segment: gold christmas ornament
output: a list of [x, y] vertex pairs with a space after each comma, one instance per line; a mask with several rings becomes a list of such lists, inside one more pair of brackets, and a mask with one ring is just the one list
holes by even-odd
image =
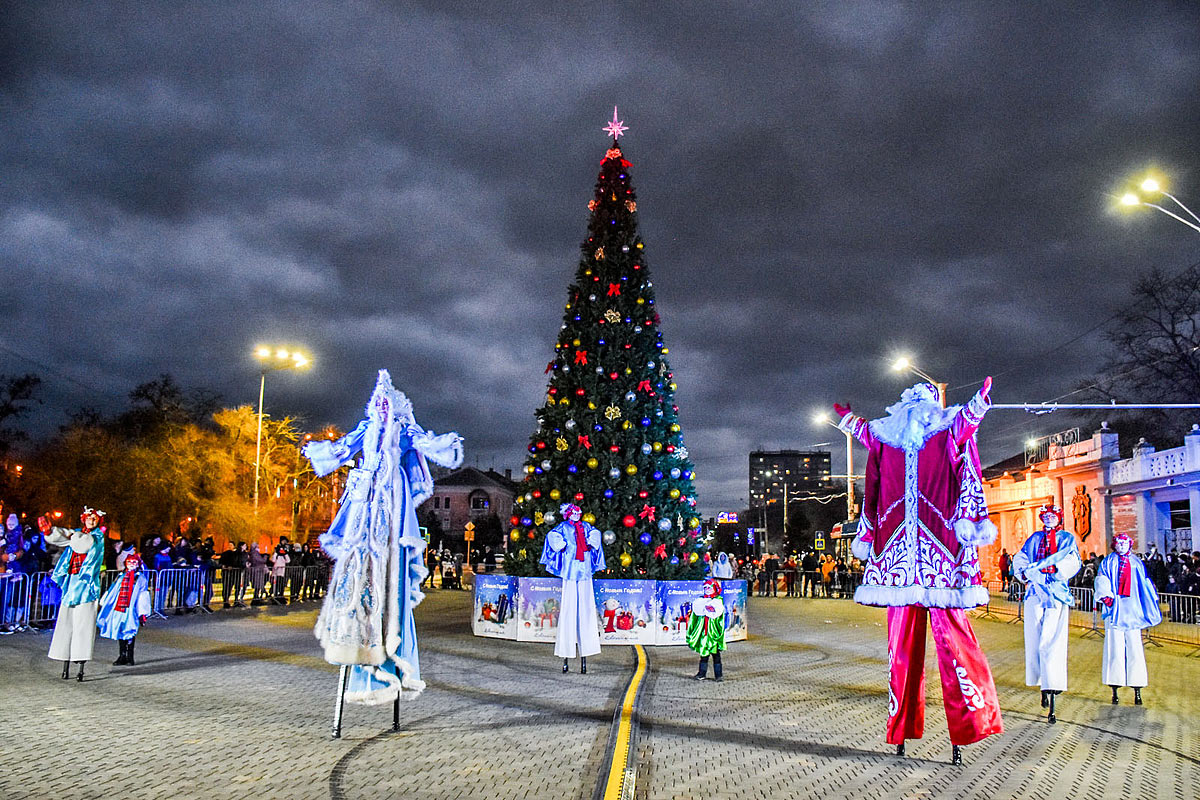
[[589, 524], [594, 524], [595, 520], [595, 515], [589, 512], [582, 515], [582, 520]]
[[561, 495], [560, 491], [557, 489], [552, 489], [549, 493], [549, 495], [552, 500], [556, 500], [560, 499]]
[[621, 315], [613, 309], [609, 309], [604, 314], [605, 319], [610, 323], [614, 324], [621, 321]]
[[561, 452], [568, 450], [568, 443], [566, 439], [560, 436], [556, 440], [555, 445], [557, 450]]
[[606, 408], [605, 413], [606, 418], [610, 420], [615, 420], [621, 417], [622, 413], [619, 407], [615, 405], [611, 405]]
[[620, 562], [622, 566], [627, 567], [632, 563], [632, 556], [627, 553], [622, 553], [619, 558]]

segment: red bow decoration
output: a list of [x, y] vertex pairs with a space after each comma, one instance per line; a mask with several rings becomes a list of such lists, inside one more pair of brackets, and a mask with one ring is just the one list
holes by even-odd
[[666, 553], [665, 544], [659, 544], [655, 550], [654, 555], [656, 558], [663, 559], [666, 557]]
[[608, 289], [607, 296], [620, 296], [620, 283], [610, 283]]
[[637, 386], [637, 390], [647, 392], [653, 395], [654, 393], [651, 387], [651, 385], [648, 379], [643, 379]]
[[556, 362], [552, 361], [547, 364], [544, 374], [546, 374], [553, 370]]
[[575, 353], [575, 358], [574, 363], [578, 365], [579, 364], [585, 365], [588, 363], [586, 350], [577, 350]]
[[656, 507], [646, 504], [645, 503], [642, 510], [639, 514], [640, 518], [646, 519], [651, 522], [655, 521]]
[[589, 435], [578, 435], [578, 443], [586, 449], [590, 449], [591, 446], [589, 438]]

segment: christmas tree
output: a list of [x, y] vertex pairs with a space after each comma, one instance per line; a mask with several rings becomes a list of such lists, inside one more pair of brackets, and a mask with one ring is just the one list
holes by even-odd
[[676, 388], [659, 326], [660, 321], [636, 220], [637, 206], [629, 169], [617, 140], [625, 130], [614, 110], [613, 121], [605, 128], [614, 138], [603, 159], [590, 208], [589, 234], [581, 246], [582, 256], [568, 298], [554, 356], [546, 370], [550, 377], [544, 405], [537, 412], [538, 425], [529, 442], [524, 478], [513, 512], [505, 571], [513, 575], [544, 575], [539, 563], [545, 534], [560, 520], [560, 504], [570, 502], [581, 506], [585, 519], [603, 532], [608, 577], [682, 579], [703, 577], [706, 544], [701, 537], [694, 487], [694, 472], [685, 447], [674, 398]]

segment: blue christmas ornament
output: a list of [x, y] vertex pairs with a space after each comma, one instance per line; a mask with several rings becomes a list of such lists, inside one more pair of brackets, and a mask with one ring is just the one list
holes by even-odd
[[574, 464], [569, 464], [567, 470], [568, 468], [568, 472], [573, 474], [577, 472], [578, 471], [578, 467]]
[[680, 478], [681, 474], [681, 470], [677, 467], [671, 469], [669, 473], [672, 479], [676, 479]]
[[594, 425], [594, 431], [598, 432], [602, 432], [603, 430], [603, 426], [598, 423]]
[[663, 531], [668, 531], [672, 528], [672, 523], [671, 519], [667, 518], [663, 518], [659, 520], [658, 525], [659, 529]]
[[652, 535], [648, 532], [643, 532], [639, 537], [639, 541], [644, 545], [649, 545], [652, 540]]
[[540, 467], [535, 467], [535, 473], [538, 474], [542, 474], [544, 470], [539, 466]]
[[651, 423], [651, 420], [647, 417], [643, 417], [640, 424], [644, 427], [648, 427]]
[[521, 520], [521, 524], [524, 526], [530, 526], [532, 523], [532, 519], [528, 517], [523, 517]]
[[655, 471], [653, 474], [653, 479], [657, 481], [662, 480], [664, 474], [660, 471]]
[[606, 489], [604, 493], [605, 498], [610, 499], [614, 496], [614, 492], [610, 489]]
[[679, 563], [679, 559], [677, 555], [672, 555], [670, 559], [670, 563], [673, 565], [677, 565]]
[[644, 443], [641, 447], [642, 453], [648, 455], [652, 452], [652, 445], [648, 443]]
[[625, 394], [624, 399], [628, 402], [633, 403], [636, 399], [636, 394], [631, 391]]

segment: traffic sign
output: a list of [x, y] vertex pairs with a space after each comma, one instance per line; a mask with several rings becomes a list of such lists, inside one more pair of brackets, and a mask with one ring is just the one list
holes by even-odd
[[474, 538], [474, 534], [475, 526], [473, 522], [467, 522], [465, 527], [464, 534], [464, 540], [467, 542], [471, 542]]

